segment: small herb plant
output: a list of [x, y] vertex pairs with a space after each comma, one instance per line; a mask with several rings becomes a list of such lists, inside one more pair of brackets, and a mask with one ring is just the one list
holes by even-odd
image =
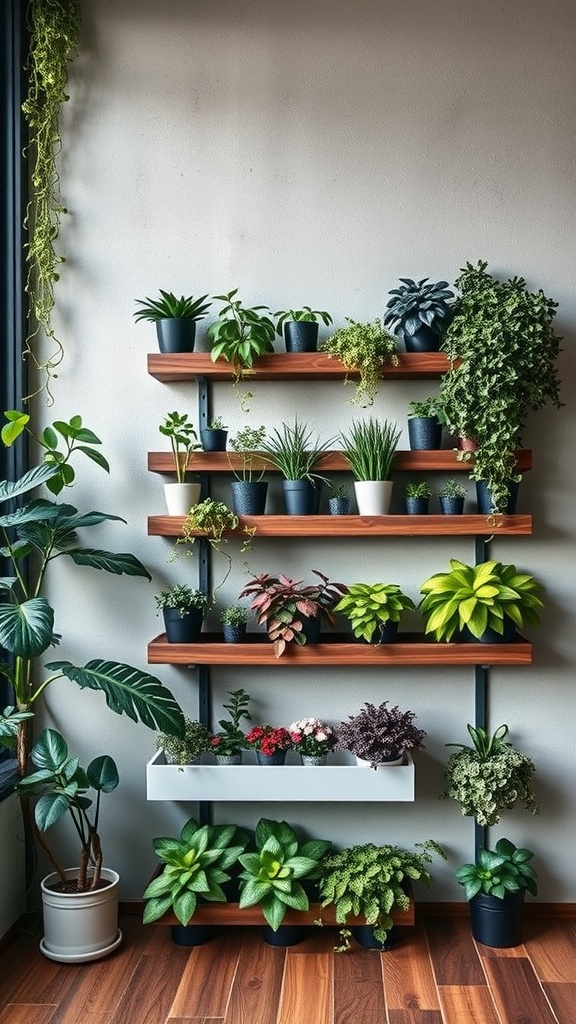
[[432, 497], [432, 491], [427, 482], [422, 481], [420, 482], [408, 482], [405, 487], [405, 495], [407, 498], [424, 499]]
[[514, 807], [516, 803], [521, 803], [533, 814], [539, 813], [533, 790], [533, 777], [536, 769], [532, 760], [520, 751], [515, 750], [507, 740], [508, 726], [503, 724], [491, 735], [481, 728], [475, 728], [469, 724], [467, 728], [474, 745], [446, 744], [461, 748], [452, 755], [444, 769], [446, 785], [442, 797], [456, 800], [460, 804], [463, 816], [474, 816], [479, 825], [490, 826], [497, 824], [503, 811]]
[[258, 625], [265, 625], [269, 640], [274, 644], [275, 654], [278, 659], [284, 653], [287, 644], [293, 642], [300, 646], [306, 644], [306, 637], [303, 631], [303, 619], [321, 616], [330, 626], [334, 625], [333, 609], [346, 589], [343, 584], [331, 583], [325, 575], [315, 569], [311, 571], [321, 582], [303, 586], [301, 581], [295, 581], [284, 575], [273, 576], [269, 574], [253, 575], [252, 579], [241, 592], [240, 598], [247, 597], [251, 599], [250, 608], [254, 611]]
[[411, 750], [424, 747], [423, 739], [426, 733], [414, 725], [415, 715], [413, 711], [401, 711], [398, 706], [388, 707], [388, 702], [384, 701], [377, 707], [367, 701], [357, 714], [349, 717], [348, 722], [341, 722], [337, 730], [337, 749], [351, 751], [356, 757], [369, 762], [371, 768], [377, 769], [378, 765], [386, 761], [402, 757]]
[[173, 911], [179, 922], [184, 926], [188, 925], [196, 910], [199, 900], [214, 902], [227, 902], [222, 885], [230, 880], [229, 869], [238, 863], [238, 858], [247, 845], [249, 837], [234, 825], [199, 825], [193, 818], [184, 825], [178, 840], [171, 837], [154, 839], [154, 849], [158, 858], [164, 865], [161, 873], [150, 882], [143, 894], [146, 904], [143, 917], [144, 923], [152, 923], [169, 911]]
[[370, 584], [364, 583], [346, 585], [344, 595], [334, 608], [334, 612], [344, 614], [349, 621], [355, 637], [371, 642], [379, 627], [391, 621], [398, 622], [404, 610], [413, 610], [415, 606], [411, 598], [403, 593], [399, 585], [380, 583]]
[[165, 753], [167, 762], [180, 765], [187, 765], [195, 763], [200, 756], [210, 749], [211, 733], [205, 725], [196, 720], [192, 720], [185, 716], [185, 732], [182, 738], [164, 733], [159, 734], [156, 740], [157, 749], [163, 749]]
[[137, 322], [143, 320], [155, 322], [161, 319], [187, 319], [197, 321], [203, 319], [210, 307], [212, 302], [206, 303], [207, 294], [196, 299], [192, 296], [177, 296], [171, 292], [160, 289], [160, 298], [154, 300], [147, 297], [143, 300], [135, 300], [140, 307], [133, 315]]
[[438, 492], [438, 497], [451, 498], [465, 498], [466, 494], [466, 489], [453, 478], [451, 478], [444, 484]]
[[417, 281], [407, 278], [400, 278], [402, 286], [389, 292], [390, 298], [386, 306], [387, 311], [384, 317], [384, 324], [389, 325], [395, 330], [401, 329], [405, 335], [414, 336], [421, 327], [428, 327], [439, 337], [445, 331], [450, 319], [451, 311], [451, 301], [454, 297], [454, 292], [450, 290], [447, 281], [431, 282], [426, 278]]
[[259, 905], [268, 924], [275, 931], [280, 927], [288, 907], [305, 912], [309, 907], [309, 899], [300, 881], [319, 878], [322, 863], [331, 846], [329, 841], [315, 839], [301, 843], [291, 826], [284, 822], [261, 818], [256, 825], [255, 834], [256, 852], [247, 852], [240, 855], [239, 860], [244, 870], [240, 874], [241, 889], [239, 907], [244, 908]]
[[343, 456], [356, 481], [380, 481], [389, 480], [401, 432], [397, 425], [386, 420], [380, 421], [372, 417], [367, 420], [353, 422], [347, 434], [340, 434], [343, 447]]
[[162, 591], [154, 597], [159, 610], [166, 608], [178, 610], [181, 617], [185, 616], [190, 608], [195, 608], [205, 610], [208, 604], [208, 600], [206, 594], [185, 584], [177, 584], [170, 588]]
[[[360, 323], [346, 317], [348, 326], [337, 329], [331, 336], [321, 343], [320, 348], [330, 356], [338, 358], [347, 370], [358, 372], [361, 378], [356, 382], [353, 402], [364, 407], [371, 406], [378, 391], [378, 386], [384, 365], [397, 365], [398, 361], [396, 339], [382, 325], [380, 320], [376, 319], [371, 323]], [[348, 376], [344, 383], [349, 383]]]
[[214, 417], [208, 425], [208, 429], [213, 430], [226, 430], [228, 429], [222, 418], [223, 417]]
[[335, 732], [332, 728], [316, 718], [309, 717], [292, 723], [288, 728], [292, 743], [292, 749], [301, 754], [314, 757], [323, 755], [334, 749], [337, 739]]
[[434, 417], [443, 423], [444, 419], [442, 404], [439, 396], [433, 396], [421, 401], [411, 401], [408, 406], [409, 410], [408, 414], [409, 418], [425, 418]]
[[298, 310], [278, 311], [272, 315], [278, 318], [276, 328], [276, 332], [281, 338], [284, 324], [287, 321], [304, 322], [317, 322], [322, 321], [326, 327], [333, 323], [332, 318], [326, 311], [313, 310], [308, 306], [304, 306], [303, 309]]
[[212, 735], [210, 742], [213, 753], [217, 755], [232, 756], [240, 753], [247, 745], [246, 735], [240, 727], [241, 720], [252, 721], [251, 715], [249, 711], [250, 696], [241, 688], [235, 691], [229, 691], [229, 701], [223, 704], [224, 709], [229, 712], [231, 718], [219, 720], [220, 731]]
[[163, 423], [159, 425], [159, 430], [162, 435], [168, 437], [170, 441], [177, 481], [179, 483], [185, 482], [187, 469], [189, 465], [191, 453], [201, 449], [194, 426], [190, 421], [187, 413], [181, 414], [176, 411], [167, 414]]
[[242, 457], [242, 466], [239, 471], [230, 462], [233, 473], [238, 481], [253, 482], [257, 471], [256, 480], [260, 481], [264, 476], [265, 468], [259, 471], [254, 470], [254, 460], [257, 452], [262, 448], [266, 434], [266, 429], [264, 424], [257, 428], [247, 425], [238, 431], [234, 437], [229, 440], [229, 447]]
[[532, 895], [537, 896], [537, 874], [529, 862], [534, 856], [532, 851], [516, 847], [509, 839], [501, 838], [496, 844], [494, 850], [480, 848], [475, 864], [464, 864], [456, 870], [456, 879], [464, 887], [465, 897], [469, 901], [480, 893], [502, 899], [509, 893], [516, 893], [527, 889]]
[[326, 483], [325, 478], [314, 472], [314, 468], [318, 462], [322, 454], [329, 449], [332, 439], [322, 442], [317, 438], [313, 440], [312, 432], [308, 427], [307, 423], [300, 423], [296, 417], [292, 426], [282, 422], [281, 430], [276, 429], [262, 445], [267, 461], [278, 469], [286, 480], [320, 480]]
[[242, 605], [234, 605], [222, 609], [220, 616], [221, 621], [223, 625], [227, 625], [238, 628], [246, 625], [247, 621], [247, 611]]

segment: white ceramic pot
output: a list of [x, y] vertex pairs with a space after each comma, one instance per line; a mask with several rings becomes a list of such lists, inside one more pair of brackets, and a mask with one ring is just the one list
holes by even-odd
[[[82, 893], [60, 893], [50, 888], [60, 877], [54, 872], [44, 878], [41, 883], [43, 907], [44, 936], [40, 944], [41, 951], [50, 959], [62, 962], [86, 962], [100, 958], [117, 948], [123, 936], [118, 928], [118, 897], [119, 875], [111, 869], [103, 868], [100, 877], [106, 884], [102, 888]], [[66, 879], [78, 876], [78, 868], [65, 869]]]
[[[399, 758], [387, 760], [387, 761], [379, 763], [378, 767], [383, 768], [403, 765], [404, 761], [404, 756], [400, 756]], [[357, 766], [362, 767], [371, 767], [370, 761], [366, 760], [356, 757], [356, 762]]]
[[164, 483], [164, 490], [167, 509], [169, 515], [178, 516], [186, 516], [190, 510], [192, 506], [198, 503], [200, 495], [200, 483]]
[[354, 481], [354, 486], [357, 505], [359, 514], [365, 516], [383, 515], [388, 514], [391, 502], [392, 490], [393, 485], [392, 481]]

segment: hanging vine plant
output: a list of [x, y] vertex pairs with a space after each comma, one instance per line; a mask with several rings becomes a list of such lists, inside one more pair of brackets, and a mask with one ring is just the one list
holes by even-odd
[[[28, 152], [31, 158], [30, 194], [25, 223], [28, 233], [26, 248], [27, 273], [26, 290], [29, 296], [29, 329], [24, 351], [45, 378], [38, 390], [46, 389], [50, 404], [52, 400], [50, 386], [64, 355], [62, 343], [56, 336], [52, 323], [55, 284], [59, 278], [58, 268], [65, 258], [56, 249], [61, 217], [67, 210], [61, 203], [60, 182], [57, 161], [61, 146], [60, 115], [62, 105], [67, 99], [68, 69], [78, 50], [81, 25], [81, 0], [29, 0], [27, 11], [30, 37], [28, 64], [28, 91], [23, 111], [29, 129]], [[38, 355], [38, 340], [41, 330], [51, 342], [51, 350], [44, 360]]]

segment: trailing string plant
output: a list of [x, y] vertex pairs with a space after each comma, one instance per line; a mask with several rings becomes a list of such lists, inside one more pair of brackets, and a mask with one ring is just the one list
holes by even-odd
[[[65, 260], [56, 248], [62, 214], [67, 212], [60, 195], [60, 180], [57, 161], [61, 147], [60, 114], [62, 104], [68, 100], [67, 89], [69, 65], [77, 54], [81, 27], [81, 0], [30, 0], [28, 7], [30, 42], [27, 70], [29, 85], [23, 111], [29, 131], [27, 152], [32, 158], [31, 191], [25, 222], [28, 233], [26, 248], [27, 274], [25, 287], [30, 301], [30, 325], [24, 353], [44, 375], [44, 381], [37, 390], [46, 389], [49, 405], [53, 402], [51, 385], [64, 354], [62, 343], [56, 336], [52, 321], [54, 303], [54, 287], [59, 278], [58, 266]], [[38, 354], [38, 341], [41, 330], [51, 342], [51, 350], [44, 360]]]
[[[193, 545], [199, 533], [206, 537], [212, 548], [227, 560], [228, 568], [223, 578], [213, 592], [213, 598], [227, 580], [232, 568], [232, 558], [223, 546], [227, 543], [227, 539], [223, 534], [235, 531], [240, 527], [240, 518], [224, 503], [211, 498], [207, 498], [192, 507], [183, 522], [181, 535], [176, 542], [176, 547], [171, 556], [171, 560], [177, 555], [177, 546], [184, 543]], [[257, 528], [243, 524], [241, 533], [244, 537], [240, 550], [242, 554], [249, 549]], [[189, 554], [193, 553], [190, 549]]]
[[[359, 323], [347, 317], [348, 326], [339, 328], [320, 345], [320, 349], [332, 357], [338, 358], [346, 369], [359, 374], [359, 380], [355, 382], [355, 391], [351, 402], [365, 407], [373, 405], [384, 365], [397, 365], [398, 361], [396, 339], [382, 325], [380, 320], [376, 319], [371, 323]], [[347, 375], [343, 383], [351, 383]]]

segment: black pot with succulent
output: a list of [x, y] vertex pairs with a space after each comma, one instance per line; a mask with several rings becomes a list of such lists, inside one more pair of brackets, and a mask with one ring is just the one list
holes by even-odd
[[278, 317], [276, 332], [279, 337], [283, 337], [287, 352], [313, 352], [317, 350], [319, 324], [321, 320], [327, 328], [332, 322], [332, 317], [326, 311], [314, 310], [305, 305], [301, 310], [276, 311], [273, 316]]
[[440, 399], [436, 396], [432, 396], [422, 401], [413, 401], [409, 402], [408, 423], [408, 431], [411, 450], [439, 450], [442, 446], [443, 414]]
[[204, 318], [212, 303], [204, 301], [209, 297], [204, 295], [196, 299], [192, 296], [177, 296], [171, 292], [160, 289], [160, 297], [155, 299], [148, 298], [135, 300], [140, 307], [133, 315], [136, 321], [146, 320], [155, 323], [159, 348], [162, 353], [179, 353], [194, 352], [197, 322]]
[[200, 638], [203, 622], [208, 603], [206, 594], [185, 584], [178, 584], [160, 592], [155, 598], [158, 609], [162, 611], [168, 643], [196, 643]]
[[281, 472], [286, 511], [287, 515], [318, 515], [320, 500], [321, 484], [327, 482], [326, 478], [314, 471], [323, 453], [327, 451], [332, 443], [332, 438], [322, 442], [319, 438], [314, 439], [311, 431], [306, 423], [300, 423], [296, 417], [293, 425], [282, 423], [280, 429], [274, 429], [262, 446], [264, 456], [269, 463]]
[[449, 478], [438, 492], [439, 501], [441, 513], [445, 515], [459, 515], [463, 514], [466, 494], [466, 489], [453, 478]]
[[390, 298], [386, 306], [384, 324], [392, 326], [395, 331], [402, 331], [406, 352], [419, 352], [438, 351], [442, 337], [450, 321], [452, 309], [451, 304], [454, 294], [446, 281], [432, 282], [427, 278], [417, 281], [407, 278], [400, 278], [401, 287], [389, 291]]
[[425, 731], [415, 726], [415, 713], [411, 711], [401, 711], [398, 706], [388, 707], [388, 701], [384, 701], [377, 707], [367, 701], [358, 713], [349, 717], [348, 722], [341, 722], [336, 729], [337, 740], [336, 749], [350, 751], [356, 756], [357, 762], [360, 766], [375, 769], [386, 766], [404, 764], [408, 753], [415, 749], [423, 748]]
[[405, 503], [407, 515], [424, 515], [428, 514], [429, 508], [429, 504], [432, 493], [430, 486], [426, 481], [412, 482], [406, 483], [405, 490]]
[[204, 452], [216, 452], [225, 451], [227, 442], [228, 429], [221, 417], [216, 417], [211, 420], [207, 426], [200, 428], [200, 438]]
[[264, 424], [257, 428], [246, 425], [235, 434], [230, 440], [230, 449], [240, 456], [241, 463], [239, 467], [229, 459], [235, 479], [231, 484], [233, 509], [237, 515], [247, 515], [252, 516], [265, 514], [268, 489], [268, 481], [264, 480], [265, 468], [255, 469], [255, 463], [258, 451], [262, 447], [266, 434], [266, 429]]
[[554, 332], [553, 325], [557, 304], [540, 290], [530, 293], [523, 278], [513, 277], [506, 281], [498, 281], [487, 272], [487, 262], [479, 261], [477, 265], [467, 263], [456, 282], [460, 295], [454, 306], [454, 313], [442, 343], [452, 365], [440, 382], [440, 394], [448, 427], [458, 437], [475, 439], [475, 451], [459, 453], [459, 458], [470, 463], [471, 477], [477, 481], [484, 481], [490, 492], [490, 511], [496, 514], [510, 512], [510, 485], [519, 481], [516, 458], [528, 413], [550, 404], [560, 408], [560, 384], [557, 367], [561, 338]]
[[245, 639], [247, 627], [247, 610], [242, 606], [236, 604], [223, 608], [220, 613], [220, 619], [222, 626], [223, 638], [226, 643], [240, 643]]
[[328, 510], [331, 515], [348, 515], [350, 503], [349, 488], [342, 484], [336, 485], [331, 484], [328, 499]]

